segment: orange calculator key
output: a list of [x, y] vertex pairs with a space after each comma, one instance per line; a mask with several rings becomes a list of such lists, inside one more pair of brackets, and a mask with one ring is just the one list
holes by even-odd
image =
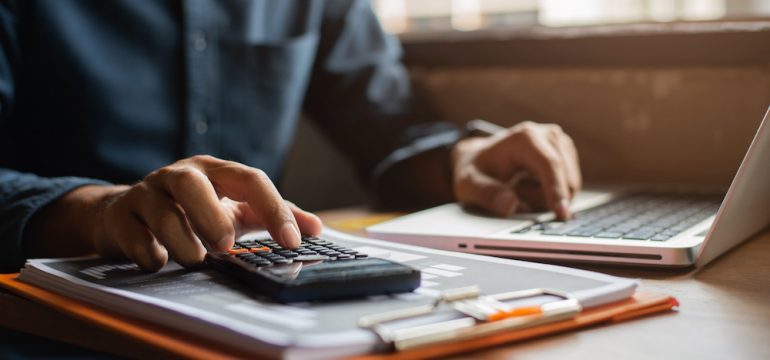
[[269, 247], [263, 246], [264, 247], [254, 248], [250, 249], [250, 252], [254, 253], [263, 252], [271, 252], [271, 250]]
[[228, 253], [232, 255], [244, 253], [248, 252], [250, 250], [243, 248], [239, 248], [241, 249], [232, 249], [228, 250]]

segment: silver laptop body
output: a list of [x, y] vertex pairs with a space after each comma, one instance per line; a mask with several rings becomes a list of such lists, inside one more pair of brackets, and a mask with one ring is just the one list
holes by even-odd
[[576, 219], [565, 222], [555, 222], [552, 214], [517, 214], [510, 218], [496, 218], [466, 210], [456, 203], [440, 206], [367, 227], [369, 237], [442, 249], [498, 256], [561, 262], [565, 261], [671, 267], [702, 266], [760, 231], [770, 223], [770, 138], [768, 110], [726, 194], [691, 188], [683, 189], [631, 186], [587, 188], [574, 199], [572, 207]]

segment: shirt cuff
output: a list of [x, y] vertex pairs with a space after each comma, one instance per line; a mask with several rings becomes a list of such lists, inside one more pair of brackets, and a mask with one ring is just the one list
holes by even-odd
[[439, 149], [444, 149], [448, 150], [464, 137], [464, 132], [453, 124], [440, 122], [429, 126], [430, 134], [417, 137], [404, 145], [397, 148], [376, 165], [373, 171], [371, 182], [374, 189], [379, 189], [379, 182], [383, 177], [394, 165], [418, 155], [431, 151]]
[[27, 258], [23, 241], [24, 232], [31, 218], [39, 211], [54, 201], [77, 188], [88, 185], [112, 185], [104, 181], [93, 179], [73, 177], [45, 178], [31, 176], [33, 184], [29, 184], [19, 191], [19, 195], [7, 205], [3, 212], [4, 217], [0, 223], [0, 250], [2, 254], [0, 258], [0, 272], [14, 272], [20, 270]]

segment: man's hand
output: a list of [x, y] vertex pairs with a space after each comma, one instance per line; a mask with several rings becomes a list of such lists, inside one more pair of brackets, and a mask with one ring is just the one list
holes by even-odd
[[549, 209], [555, 212], [558, 218], [563, 219], [570, 217], [569, 206], [571, 200], [580, 189], [582, 181], [576, 149], [572, 140], [558, 125], [524, 122], [485, 138], [471, 138], [460, 141], [452, 150], [453, 180], [453, 189], [455, 197], [461, 204], [477, 207], [499, 216], [508, 216], [519, 210]]
[[[87, 186], [75, 190], [53, 204], [35, 220], [38, 227], [51, 227], [57, 223], [56, 216], [63, 216], [76, 223], [59, 227], [76, 226], [96, 251], [105, 256], [127, 256], [145, 270], [158, 270], [165, 265], [170, 254], [176, 262], [189, 267], [201, 263], [207, 250], [204, 245], [215, 251], [226, 251], [240, 234], [260, 228], [266, 228], [278, 243], [291, 249], [299, 245], [301, 234], [316, 235], [323, 229], [320, 219], [283, 200], [270, 179], [260, 170], [237, 163], [208, 156], [194, 156], [155, 171], [133, 186]], [[51, 230], [34, 236], [33, 242], [47, 249], [51, 244], [41, 244], [42, 237]], [[65, 209], [75, 213], [61, 214]]]

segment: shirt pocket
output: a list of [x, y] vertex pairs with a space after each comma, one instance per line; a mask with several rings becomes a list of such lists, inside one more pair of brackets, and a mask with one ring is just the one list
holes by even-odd
[[[241, 125], [239, 129], [240, 134], [231, 134], [236, 138], [241, 138], [240, 146], [248, 144], [250, 154], [238, 154], [256, 159], [259, 166], [268, 167], [272, 159], [281, 159], [289, 147], [296, 121], [300, 113], [316, 56], [319, 35], [315, 32], [307, 32], [296, 36], [273, 38], [258, 42], [242, 43], [221, 49], [231, 53], [223, 57], [227, 62], [223, 63], [222, 70], [224, 74], [222, 87], [228, 94], [222, 97], [224, 114], [231, 120], [239, 119]], [[225, 141], [222, 146], [229, 148], [233, 142]], [[229, 150], [236, 153], [244, 151], [234, 148]]]

